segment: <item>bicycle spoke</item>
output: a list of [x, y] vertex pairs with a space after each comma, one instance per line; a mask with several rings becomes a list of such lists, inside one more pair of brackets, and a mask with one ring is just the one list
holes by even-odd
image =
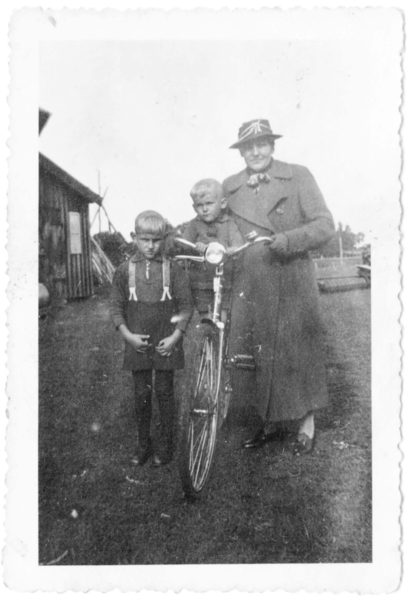
[[198, 461], [198, 455], [200, 455], [201, 448], [204, 437], [204, 431], [202, 431], [200, 436], [198, 438], [198, 442], [199, 444], [195, 455], [192, 460], [191, 474], [194, 486], [196, 488], [197, 476], [200, 465], [200, 461]]
[[209, 342], [208, 340], [206, 345], [207, 355], [207, 363], [206, 367], [207, 375], [207, 381], [208, 389], [211, 393], [212, 391], [212, 369], [210, 364], [212, 361], [212, 354]]
[[191, 472], [192, 468], [192, 458], [194, 454], [194, 425], [191, 420], [189, 427], [189, 469]]
[[194, 393], [194, 397], [196, 397], [201, 386], [202, 380], [203, 382], [204, 369], [203, 367], [205, 358], [205, 354], [204, 349], [202, 349], [199, 364], [198, 370], [199, 374], [199, 378], [197, 382], [196, 383], [196, 387]]
[[210, 391], [212, 395], [212, 398], [214, 398], [213, 393], [214, 395], [214, 389], [215, 379], [214, 380], [215, 373], [214, 371], [215, 367], [214, 360], [213, 343], [210, 349], [210, 367], [209, 371], [210, 371], [211, 384]]
[[198, 436], [196, 436], [196, 443], [195, 441], [192, 449], [194, 453], [200, 442], [200, 440], [206, 427], [207, 423], [206, 419], [201, 430]]
[[[201, 458], [203, 450], [206, 444], [207, 439], [206, 432], [208, 427], [208, 423], [206, 423], [201, 435], [201, 442], [195, 459], [195, 463], [197, 457]], [[198, 485], [198, 475], [202, 464], [201, 460], [198, 460], [197, 465], [196, 471], [194, 475], [194, 485]]]
[[[194, 461], [194, 465], [196, 464], [198, 456], [202, 443], [203, 440], [205, 436], [207, 428], [207, 422], [206, 420], [198, 437], [198, 443], [194, 445], [197, 447], [195, 456]], [[195, 447], [192, 449], [195, 450]]]

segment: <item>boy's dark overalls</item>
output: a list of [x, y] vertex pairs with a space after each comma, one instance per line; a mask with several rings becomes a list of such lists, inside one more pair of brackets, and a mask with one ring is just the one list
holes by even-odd
[[155, 370], [155, 391], [159, 406], [161, 425], [159, 454], [164, 458], [172, 458], [172, 438], [175, 409], [173, 383], [174, 370], [184, 368], [184, 359], [182, 339], [177, 343], [169, 356], [161, 356], [155, 348], [159, 342], [173, 333], [176, 325], [171, 322], [172, 317], [185, 312], [185, 319], [179, 322], [178, 327], [184, 330], [192, 312], [192, 303], [186, 274], [176, 265], [171, 266], [168, 260], [156, 259], [148, 261], [136, 255], [129, 262], [120, 266], [114, 278], [112, 307], [114, 322], [118, 328], [122, 321], [132, 333], [150, 335], [148, 350], [144, 353], [133, 348], [130, 344], [126, 343], [123, 369], [132, 371], [134, 383], [139, 446], [138, 453], [150, 452], [152, 446], [150, 432], [152, 409], [151, 402], [153, 381], [152, 375]]

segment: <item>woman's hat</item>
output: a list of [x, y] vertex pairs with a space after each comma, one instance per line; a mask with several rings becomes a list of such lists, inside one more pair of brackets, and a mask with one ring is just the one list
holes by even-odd
[[270, 138], [272, 141], [281, 137], [281, 135], [273, 134], [268, 120], [264, 119], [258, 119], [244, 123], [243, 123], [239, 130], [238, 135], [238, 141], [229, 147], [232, 149], [236, 149], [241, 147], [241, 146], [249, 141], [264, 137]]

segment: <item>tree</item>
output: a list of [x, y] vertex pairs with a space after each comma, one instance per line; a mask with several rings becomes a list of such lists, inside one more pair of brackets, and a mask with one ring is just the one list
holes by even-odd
[[340, 239], [342, 243], [343, 252], [349, 254], [354, 252], [358, 245], [362, 243], [364, 239], [364, 235], [362, 232], [354, 233], [348, 224], [344, 226], [340, 221], [339, 223], [336, 232], [330, 241], [318, 251], [314, 253], [314, 256], [318, 256], [331, 257], [340, 256]]

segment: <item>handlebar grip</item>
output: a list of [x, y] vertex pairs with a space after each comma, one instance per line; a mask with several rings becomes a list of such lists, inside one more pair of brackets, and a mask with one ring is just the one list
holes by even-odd
[[181, 244], [195, 249], [196, 248], [195, 244], [184, 239], [182, 238], [176, 237], [174, 238], [175, 242], [176, 242]]
[[205, 258], [200, 256], [184, 255], [178, 255], [174, 256], [175, 261], [176, 260], [190, 260], [196, 262], [204, 262]]

